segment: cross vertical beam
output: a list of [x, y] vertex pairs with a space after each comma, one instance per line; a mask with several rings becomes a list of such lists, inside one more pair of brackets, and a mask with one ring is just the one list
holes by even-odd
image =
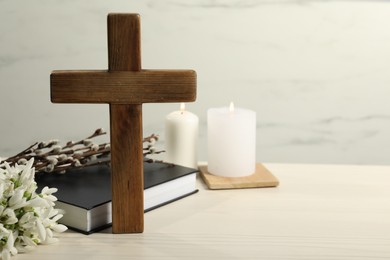
[[110, 104], [111, 126], [111, 167], [112, 189], [112, 229], [113, 233], [139, 233], [143, 232], [144, 226], [144, 203], [143, 194], [144, 190], [143, 175], [142, 127], [142, 105], [124, 105]]
[[[112, 229], [113, 233], [138, 233], [143, 232], [144, 226], [144, 200], [143, 196], [144, 190], [143, 176], [142, 113], [142, 104], [110, 104], [111, 150], [112, 206]], [[108, 62], [109, 72], [118, 71], [141, 71], [140, 22], [139, 15], [110, 14], [107, 19], [108, 31]]]

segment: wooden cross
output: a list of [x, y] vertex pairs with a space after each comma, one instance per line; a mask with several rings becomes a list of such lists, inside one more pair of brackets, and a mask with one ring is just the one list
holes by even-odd
[[191, 70], [141, 70], [140, 18], [139, 14], [109, 14], [107, 19], [108, 29], [108, 71], [52, 71], [51, 76], [51, 99], [53, 103], [108, 103], [110, 107], [110, 121], [112, 189], [112, 233], [142, 233], [144, 228], [144, 213], [143, 194], [144, 190], [143, 175], [143, 156], [142, 103], [183, 102], [190, 102], [196, 100], [196, 72]]

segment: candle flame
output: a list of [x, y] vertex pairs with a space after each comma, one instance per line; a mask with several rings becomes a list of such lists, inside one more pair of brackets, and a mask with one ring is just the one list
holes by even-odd
[[180, 110], [182, 114], [185, 110], [185, 103], [181, 103], [180, 106]]
[[234, 104], [235, 103], [231, 102], [229, 107], [229, 111], [232, 112], [234, 112]]

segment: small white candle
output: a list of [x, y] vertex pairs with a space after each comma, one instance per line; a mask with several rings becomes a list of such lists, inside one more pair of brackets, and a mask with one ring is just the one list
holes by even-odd
[[199, 121], [198, 116], [190, 112], [185, 110], [185, 105], [182, 103], [179, 111], [175, 111], [166, 116], [165, 123], [165, 144], [166, 156], [165, 161], [175, 164], [184, 166], [192, 168], [197, 168], [197, 150], [198, 128]]
[[214, 175], [226, 177], [241, 177], [250, 175], [255, 172], [256, 162], [256, 113], [251, 110], [239, 108], [235, 108], [231, 102], [230, 108], [226, 107], [218, 108], [210, 108], [207, 113], [208, 131], [208, 172]]

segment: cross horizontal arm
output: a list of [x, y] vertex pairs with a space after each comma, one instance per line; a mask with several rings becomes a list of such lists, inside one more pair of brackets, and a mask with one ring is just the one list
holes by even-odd
[[51, 83], [51, 101], [55, 103], [99, 103], [122, 104], [157, 103], [166, 102], [191, 102], [196, 100], [196, 72], [192, 70], [142, 70], [140, 71], [53, 71], [50, 77]]

